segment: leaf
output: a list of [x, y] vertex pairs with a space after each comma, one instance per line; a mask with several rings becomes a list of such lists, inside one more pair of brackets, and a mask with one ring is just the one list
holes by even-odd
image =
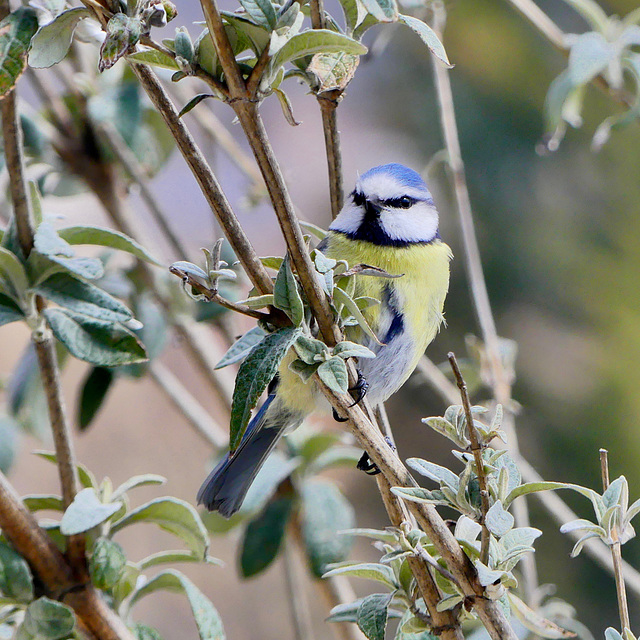
[[316, 576], [321, 577], [329, 564], [343, 561], [347, 557], [352, 545], [352, 537], [341, 535], [337, 532], [352, 528], [355, 524], [355, 517], [353, 508], [347, 500], [333, 483], [322, 480], [309, 480], [304, 483], [301, 493], [302, 501], [302, 525], [303, 537], [311, 569]]
[[22, 502], [29, 511], [34, 512], [42, 510], [51, 510], [63, 512], [64, 510], [64, 504], [61, 497], [54, 495], [48, 495], [39, 494], [35, 495], [22, 496]]
[[387, 565], [372, 563], [347, 563], [329, 570], [321, 577], [325, 578], [337, 575], [345, 575], [368, 579], [384, 584], [392, 589], [398, 588], [396, 581], [395, 575], [392, 568]]
[[38, 21], [36, 11], [31, 7], [21, 7], [4, 18], [0, 23], [0, 98], [6, 95], [14, 86], [26, 67], [26, 59], [31, 39], [38, 29]]
[[382, 346], [383, 344], [378, 338], [368, 323], [357, 304], [344, 290], [339, 287], [335, 287], [334, 292], [334, 298], [337, 304], [342, 304], [355, 319], [362, 330], [378, 344]]
[[83, 6], [64, 11], [58, 15], [50, 22], [40, 27], [31, 42], [31, 48], [29, 54], [29, 66], [36, 68], [48, 68], [62, 61], [70, 48], [74, 33], [80, 19], [94, 17], [93, 12]]
[[245, 529], [240, 560], [240, 568], [243, 577], [247, 578], [258, 574], [268, 567], [276, 557], [283, 542], [287, 523], [292, 506], [292, 500], [288, 497], [280, 497], [268, 503], [263, 512], [251, 521]]
[[172, 497], [163, 497], [148, 502], [141, 506], [134, 509], [112, 524], [111, 530], [114, 534], [127, 526], [140, 522], [154, 523], [164, 530], [182, 539], [186, 546], [203, 559], [206, 555], [209, 543], [206, 529], [195, 508], [185, 501]]
[[100, 72], [110, 68], [134, 46], [136, 45], [140, 38], [142, 28], [140, 17], [136, 16], [128, 16], [123, 13], [115, 13], [111, 18], [107, 24], [106, 31], [106, 36], [100, 49], [100, 57], [98, 68]]
[[211, 98], [215, 98], [216, 96], [212, 94], [196, 94], [180, 111], [177, 117], [181, 118], [190, 111], [194, 108], [201, 102], [206, 99]]
[[339, 356], [344, 359], [351, 357], [366, 358], [376, 358], [375, 353], [366, 347], [362, 345], [348, 341], [342, 341], [335, 346], [332, 353]]
[[337, 53], [341, 52], [356, 55], [362, 55], [367, 52], [367, 48], [355, 40], [345, 35], [324, 29], [311, 29], [292, 36], [274, 55], [269, 65], [273, 73], [288, 62], [318, 53]]
[[244, 359], [256, 345], [260, 343], [267, 334], [261, 327], [256, 326], [246, 333], [231, 346], [215, 367], [216, 370], [238, 362]]
[[0, 293], [0, 326], [11, 323], [12, 322], [24, 320], [25, 316], [19, 306], [9, 297], [2, 293]]
[[6, 282], [5, 293], [17, 301], [23, 297], [28, 285], [27, 275], [23, 264], [15, 254], [0, 246], [0, 283]]
[[499, 538], [505, 535], [514, 525], [514, 516], [504, 509], [500, 501], [498, 500], [491, 506], [486, 515], [486, 525], [490, 532]]
[[353, 78], [359, 63], [359, 56], [342, 52], [336, 53], [318, 53], [313, 56], [311, 62], [307, 68], [307, 72], [313, 73], [317, 80], [316, 90], [318, 93], [335, 90], [344, 90]]
[[124, 571], [127, 559], [121, 546], [117, 543], [107, 538], [100, 537], [94, 543], [89, 565], [89, 571], [92, 582], [97, 588], [104, 590], [112, 588], [118, 582]]
[[361, 602], [358, 608], [357, 615], [357, 625], [369, 640], [384, 640], [387, 621], [388, 608], [394, 592], [385, 594], [372, 594], [365, 597]]
[[[97, 482], [89, 470], [83, 464], [77, 464], [78, 477], [82, 486], [86, 488], [97, 487]], [[52, 463], [56, 464], [57, 460], [57, 457], [55, 453], [44, 451], [33, 451], [34, 454]]]
[[242, 364], [236, 378], [231, 410], [230, 431], [230, 451], [234, 452], [239, 444], [249, 422], [251, 412], [255, 407], [258, 400], [273, 378], [282, 360], [293, 343], [299, 335], [299, 329], [287, 327], [266, 336], [250, 353]]
[[112, 366], [142, 362], [148, 360], [144, 348], [133, 333], [121, 325], [93, 318], [65, 309], [48, 308], [44, 310], [43, 314], [57, 339], [64, 344], [71, 354], [80, 359], [98, 366]]
[[181, 592], [185, 594], [188, 598], [201, 640], [226, 640], [221, 619], [217, 611], [209, 599], [204, 596], [195, 585], [179, 572], [170, 569], [160, 573], [136, 590], [131, 597], [131, 607], [144, 596], [162, 589]]
[[456, 491], [459, 484], [458, 476], [445, 467], [419, 458], [409, 458], [406, 463], [413, 469], [424, 476], [442, 484], [444, 483]]
[[[194, 563], [202, 563], [204, 559], [190, 551], [177, 550], [175, 551], [162, 551], [148, 556], [136, 564], [138, 568], [142, 571], [157, 565], [169, 563], [183, 562]], [[222, 562], [214, 558], [207, 556], [205, 560], [208, 564], [215, 564], [220, 565]]]
[[16, 419], [10, 415], [0, 415], [0, 472], [7, 474], [12, 465], [15, 457], [18, 438], [18, 433], [20, 429], [20, 425]]
[[391, 491], [400, 498], [420, 503], [439, 504], [443, 502], [442, 498], [437, 496], [437, 494], [442, 492], [432, 491], [419, 487], [392, 487]]
[[14, 549], [3, 542], [0, 542], [0, 593], [7, 598], [11, 598], [21, 603], [29, 603], [33, 598], [34, 592], [32, 575], [27, 562]]
[[136, 640], [163, 640], [158, 631], [152, 627], [149, 626], [142, 623], [136, 623], [131, 630]]
[[126, 322], [133, 317], [132, 312], [122, 303], [95, 285], [82, 281], [68, 274], [57, 272], [32, 289], [37, 293], [61, 306], [81, 314], [109, 322]]
[[605, 38], [601, 33], [589, 32], [577, 36], [572, 46], [569, 54], [568, 71], [569, 77], [574, 86], [585, 84], [605, 70], [615, 55], [615, 49]]
[[240, 0], [240, 3], [249, 15], [255, 24], [273, 31], [276, 27], [277, 19], [276, 11], [270, 0]]
[[508, 599], [511, 606], [511, 610], [526, 629], [543, 638], [555, 639], [576, 637], [575, 633], [563, 629], [554, 623], [546, 619], [539, 613], [533, 610], [509, 590], [507, 594]]
[[318, 377], [335, 393], [346, 393], [348, 390], [348, 384], [349, 380], [347, 367], [345, 362], [340, 356], [333, 356], [328, 360], [321, 363], [317, 370]]
[[128, 60], [142, 64], [146, 64], [160, 68], [168, 69], [174, 71], [179, 71], [180, 69], [174, 58], [160, 51], [153, 49], [146, 49], [129, 54]]
[[478, 575], [478, 580], [482, 587], [486, 587], [498, 583], [505, 574], [505, 572], [498, 570], [493, 570], [483, 564], [479, 559], [474, 562]]
[[518, 496], [527, 495], [531, 493], [549, 490], [553, 490], [567, 488], [572, 488], [565, 483], [541, 481], [542, 482], [531, 482], [520, 485], [511, 490], [504, 502], [505, 507], [508, 507]]
[[420, 36], [422, 40], [427, 46], [430, 52], [449, 68], [453, 67], [449, 60], [444, 47], [437, 35], [426, 23], [412, 16], [399, 14], [398, 21], [407, 26]]
[[231, 12], [222, 11], [225, 20], [230, 23], [237, 34], [250, 42], [252, 50], [259, 56], [265, 48], [269, 45], [271, 34], [268, 30], [263, 27], [257, 25], [248, 18]]
[[156, 474], [148, 474], [136, 475], [130, 478], [123, 483], [116, 489], [115, 489], [111, 495], [111, 500], [116, 500], [123, 496], [133, 489], [141, 486], [158, 485], [162, 485], [166, 483], [166, 478]]
[[396, 0], [361, 0], [368, 13], [380, 22], [393, 22], [397, 21], [399, 17]]
[[304, 306], [298, 288], [298, 284], [291, 268], [291, 263], [288, 254], [284, 259], [281, 267], [278, 272], [274, 286], [274, 306], [284, 311], [294, 324], [295, 326], [299, 326], [304, 321]]
[[309, 233], [314, 236], [320, 240], [322, 240], [327, 236], [327, 231], [312, 223], [301, 220], [300, 219], [299, 223], [303, 230]]
[[117, 502], [106, 504], [101, 502], [93, 488], [85, 488], [76, 494], [73, 501], [66, 510], [63, 515], [60, 525], [60, 530], [63, 535], [73, 535], [87, 531], [107, 520], [121, 508], [122, 502]]
[[113, 370], [105, 367], [94, 367], [90, 371], [83, 384], [78, 409], [78, 425], [81, 430], [85, 430], [92, 421], [102, 405], [114, 378]]
[[27, 608], [18, 636], [22, 638], [21, 632], [26, 633], [28, 638], [40, 640], [61, 640], [68, 637], [73, 631], [75, 626], [75, 615], [69, 607], [61, 603], [42, 596], [30, 604]]
[[109, 229], [100, 227], [83, 225], [64, 228], [59, 230], [58, 235], [71, 245], [82, 245], [87, 244], [107, 247], [129, 253], [142, 260], [161, 267], [162, 263], [155, 258], [143, 247], [134, 240], [122, 233]]
[[283, 90], [276, 88], [272, 86], [272, 91], [276, 96], [278, 100], [282, 110], [284, 116], [287, 122], [291, 126], [297, 126], [302, 123], [296, 120], [293, 111], [293, 107], [291, 102], [287, 94]]

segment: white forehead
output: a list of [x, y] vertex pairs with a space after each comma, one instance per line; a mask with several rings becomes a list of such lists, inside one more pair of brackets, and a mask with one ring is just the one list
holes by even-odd
[[366, 197], [381, 200], [385, 200], [409, 196], [419, 200], [432, 200], [431, 195], [426, 187], [418, 187], [408, 184], [397, 176], [390, 173], [372, 173], [369, 172], [359, 177], [356, 183], [356, 191], [363, 193]]

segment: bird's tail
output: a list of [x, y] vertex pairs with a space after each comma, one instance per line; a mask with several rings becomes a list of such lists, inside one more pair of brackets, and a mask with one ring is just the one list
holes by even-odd
[[210, 511], [217, 511], [227, 519], [239, 510], [250, 486], [272, 450], [286, 429], [301, 424], [302, 417], [285, 410], [279, 412], [275, 394], [271, 394], [250, 423], [240, 445], [232, 457], [227, 453], [210, 474], [201, 487], [197, 495], [197, 504], [202, 504]]

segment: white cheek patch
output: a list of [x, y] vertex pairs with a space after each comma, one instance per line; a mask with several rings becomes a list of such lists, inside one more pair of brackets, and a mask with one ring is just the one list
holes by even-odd
[[379, 173], [364, 179], [360, 178], [356, 185], [356, 191], [362, 192], [369, 198], [380, 201], [399, 198], [403, 196], [408, 196], [420, 200], [430, 199], [432, 194], [426, 189], [420, 189], [415, 187], [411, 187], [398, 181], [393, 175]]
[[355, 234], [363, 223], [364, 213], [363, 207], [357, 206], [352, 202], [347, 202], [340, 213], [335, 219], [330, 226], [329, 229], [341, 232], [347, 234]]
[[408, 242], [430, 242], [436, 237], [439, 219], [437, 211], [435, 207], [425, 202], [418, 202], [408, 209], [385, 209], [380, 216], [380, 224], [386, 235], [393, 240], [400, 240]]

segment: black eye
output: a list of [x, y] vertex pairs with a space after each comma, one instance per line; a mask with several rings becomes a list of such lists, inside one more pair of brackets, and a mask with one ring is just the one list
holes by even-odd
[[414, 202], [414, 200], [408, 196], [404, 196], [398, 199], [398, 206], [401, 208], [406, 208], [404, 209], [411, 207]]
[[354, 203], [357, 206], [361, 206], [365, 204], [365, 197], [363, 193], [355, 191], [353, 191], [351, 195]]

